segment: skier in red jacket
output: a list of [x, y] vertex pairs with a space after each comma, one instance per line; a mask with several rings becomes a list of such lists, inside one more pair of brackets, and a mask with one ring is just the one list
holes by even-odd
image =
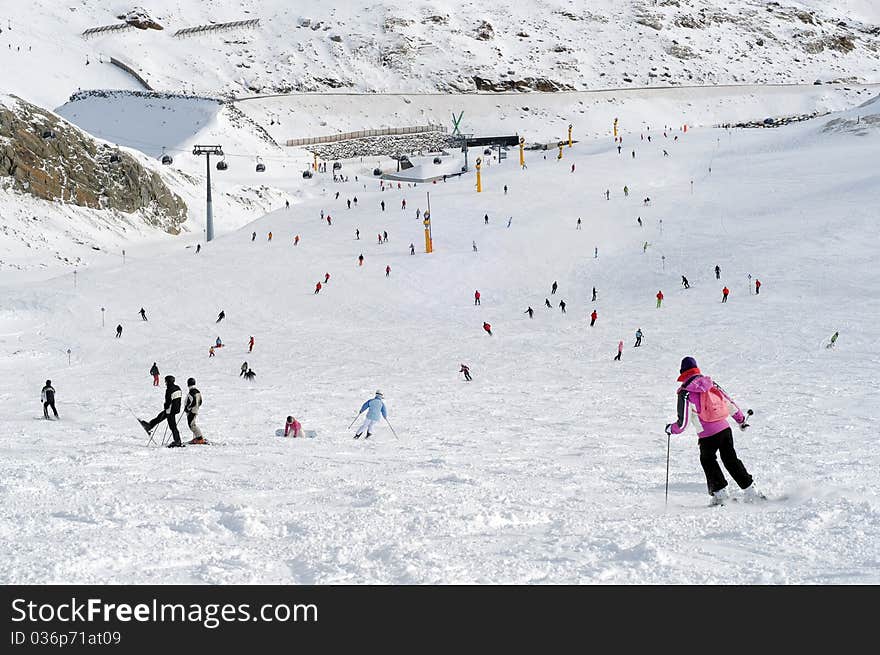
[[390, 265], [387, 265], [385, 270], [386, 274], [386, 277], [389, 277], [390, 275], [391, 268]]
[[330, 274], [329, 273], [325, 273], [325, 278], [324, 282], [325, 284], [329, 282], [330, 276]]
[[757, 295], [759, 295], [760, 291], [761, 284], [760, 280], [756, 278], [755, 285], [756, 296]]
[[479, 305], [481, 304], [480, 300], [481, 296], [480, 292], [476, 289], [474, 296], [474, 306]]
[[483, 328], [491, 337], [492, 333], [491, 330], [491, 326], [488, 322], [484, 322], [483, 324]]
[[656, 307], [659, 308], [661, 307], [664, 296], [661, 290], [656, 295], [657, 302]]
[[729, 288], [725, 286], [722, 291], [723, 297], [722, 299], [722, 303], [726, 303], [730, 292]]
[[597, 319], [598, 315], [596, 310], [592, 310], [594, 311], [591, 314], [591, 321], [590, 326], [593, 327]]
[[314, 294], [318, 294], [321, 291], [322, 285], [320, 281], [318, 281], [315, 288]]
[[255, 343], [254, 336], [250, 336], [248, 344], [248, 352], [252, 352]]

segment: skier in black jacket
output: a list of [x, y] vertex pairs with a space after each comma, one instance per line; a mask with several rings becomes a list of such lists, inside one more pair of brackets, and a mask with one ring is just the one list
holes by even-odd
[[176, 385], [174, 376], [169, 375], [165, 376], [166, 387], [165, 400], [163, 409], [155, 418], [148, 422], [141, 419], [138, 420], [149, 435], [160, 422], [167, 420], [170, 429], [172, 434], [173, 440], [167, 447], [180, 447], [182, 444], [177, 427], [177, 416], [181, 410], [182, 393], [180, 387]]
[[41, 392], [41, 399], [43, 403], [44, 413], [44, 418], [48, 420], [49, 418], [48, 409], [50, 406], [56, 419], [59, 417], [55, 405], [54, 396], [55, 398], [55, 391], [51, 384], [51, 380], [46, 380], [46, 383]]

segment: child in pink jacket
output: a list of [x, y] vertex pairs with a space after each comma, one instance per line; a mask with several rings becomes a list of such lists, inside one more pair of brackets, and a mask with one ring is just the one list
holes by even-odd
[[691, 404], [698, 417], [702, 428], [698, 433], [698, 442], [700, 450], [700, 461], [706, 477], [708, 489], [713, 504], [722, 504], [729, 497], [726, 488], [728, 483], [716, 459], [716, 453], [720, 453], [723, 465], [744, 492], [745, 500], [750, 501], [765, 497], [754, 488], [752, 477], [739, 459], [735, 450], [732, 432], [728, 420], [729, 413], [728, 404], [732, 405], [736, 410], [732, 417], [743, 430], [747, 426], [743, 413], [730, 397], [707, 376], [702, 375], [694, 357], [685, 357], [681, 363], [679, 380], [682, 384], [677, 393], [677, 421], [666, 425], [666, 434], [680, 434], [687, 428]]
[[285, 437], [289, 436], [295, 438], [302, 437], [302, 426], [293, 416], [287, 416], [284, 432]]

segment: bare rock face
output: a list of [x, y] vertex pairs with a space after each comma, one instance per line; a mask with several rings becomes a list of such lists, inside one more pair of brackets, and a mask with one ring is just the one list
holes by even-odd
[[135, 7], [125, 14], [116, 17], [134, 27], [145, 30], [147, 29], [162, 30], [164, 29], [157, 21], [152, 18], [146, 10], [141, 7]]
[[474, 85], [477, 91], [490, 91], [494, 92], [511, 91], [516, 91], [525, 92], [530, 91], [551, 92], [574, 89], [569, 85], [545, 78], [526, 77], [522, 79], [494, 80], [483, 78], [475, 75], [473, 78]]
[[186, 203], [170, 190], [158, 174], [145, 168], [134, 157], [101, 143], [57, 116], [13, 96], [8, 96], [0, 104], [0, 182], [3, 186], [48, 201], [67, 203], [99, 210], [115, 210], [129, 214], [140, 213], [145, 222], [172, 234], [177, 234], [187, 217]]
[[479, 40], [489, 40], [493, 39], [495, 35], [494, 30], [491, 24], [486, 21], [482, 21], [478, 27], [475, 34], [475, 38]]

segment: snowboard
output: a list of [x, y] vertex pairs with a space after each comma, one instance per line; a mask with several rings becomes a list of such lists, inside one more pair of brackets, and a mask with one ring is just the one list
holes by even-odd
[[[318, 433], [314, 430], [311, 430], [303, 429], [303, 438], [316, 438]], [[284, 428], [280, 428], [275, 430], [275, 436], [284, 437]]]

